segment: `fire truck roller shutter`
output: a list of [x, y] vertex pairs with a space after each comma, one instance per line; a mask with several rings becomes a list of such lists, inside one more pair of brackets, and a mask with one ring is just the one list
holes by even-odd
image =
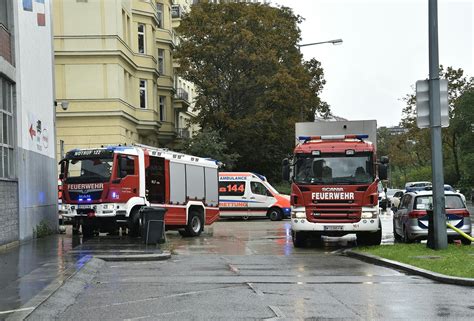
[[173, 204], [186, 204], [186, 179], [185, 164], [170, 162], [170, 202]]
[[186, 196], [191, 200], [203, 200], [205, 196], [204, 175], [204, 167], [192, 165], [186, 165]]
[[205, 168], [205, 189], [206, 195], [205, 193], [206, 202], [207, 206], [218, 206], [218, 177], [217, 168]]

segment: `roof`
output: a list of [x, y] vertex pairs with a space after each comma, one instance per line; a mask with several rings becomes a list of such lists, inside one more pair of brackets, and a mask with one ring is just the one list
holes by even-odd
[[374, 147], [372, 143], [368, 141], [362, 141], [355, 139], [347, 139], [343, 140], [314, 140], [304, 143], [297, 145], [295, 149], [295, 153], [309, 153], [314, 150], [320, 150], [326, 153], [334, 152], [335, 153], [342, 153], [349, 149], [353, 149], [358, 152], [364, 151], [369, 152], [374, 151]]
[[[433, 192], [432, 190], [422, 190], [420, 191], [412, 191], [404, 193], [406, 194], [410, 194], [414, 196], [432, 196]], [[445, 190], [444, 193], [446, 195], [456, 195], [461, 196], [461, 194], [456, 192], [448, 191]]]
[[132, 155], [138, 155], [140, 150], [151, 156], [155, 156], [164, 158], [176, 163], [193, 164], [208, 167], [218, 168], [219, 162], [209, 158], [194, 156], [172, 151], [166, 149], [143, 145], [137, 145], [129, 146], [114, 145], [100, 148], [76, 149], [71, 150], [67, 153], [67, 157], [85, 157], [87, 158], [93, 155], [91, 152], [96, 151], [100, 151], [100, 153], [120, 153]]

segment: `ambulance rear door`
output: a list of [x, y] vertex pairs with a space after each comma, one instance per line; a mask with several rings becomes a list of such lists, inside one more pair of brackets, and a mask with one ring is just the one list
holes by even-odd
[[248, 216], [248, 196], [247, 198], [248, 190], [247, 181], [244, 179], [240, 180], [219, 180], [219, 202], [220, 216], [223, 217], [244, 216]]

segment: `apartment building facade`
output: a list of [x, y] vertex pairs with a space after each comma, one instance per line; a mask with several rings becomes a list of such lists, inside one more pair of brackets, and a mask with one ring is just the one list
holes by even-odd
[[52, 30], [51, 23], [50, 0], [1, 0], [0, 5], [0, 215], [0, 248], [33, 238], [40, 228], [44, 231], [57, 229], [58, 220], [57, 209], [57, 182], [55, 152], [53, 73]]
[[[178, 115], [189, 107], [189, 97], [183, 88], [178, 88], [175, 80], [172, 53], [177, 37], [172, 27], [172, 7], [174, 2], [169, 0], [124, 0], [118, 1], [96, 0], [76, 0], [68, 1], [54, 0], [54, 36], [56, 91], [56, 98], [59, 103], [56, 109], [57, 115], [58, 155], [72, 148], [97, 147], [103, 145], [140, 143], [155, 146], [166, 146], [172, 143], [179, 135]], [[62, 103], [67, 101], [67, 109]]]

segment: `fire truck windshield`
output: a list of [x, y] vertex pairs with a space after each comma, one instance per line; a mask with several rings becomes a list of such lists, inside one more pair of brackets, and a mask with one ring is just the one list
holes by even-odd
[[314, 156], [309, 154], [301, 154], [296, 156], [294, 172], [294, 179], [296, 183], [303, 184], [313, 184], [317, 185], [322, 184], [326, 185], [335, 184], [367, 184], [374, 181], [373, 164], [371, 153], [357, 153], [351, 157], [344, 154], [323, 154], [318, 156]]
[[66, 182], [69, 183], [98, 182], [105, 182], [109, 181], [112, 173], [113, 158], [83, 158], [79, 159], [67, 159], [67, 167]]

